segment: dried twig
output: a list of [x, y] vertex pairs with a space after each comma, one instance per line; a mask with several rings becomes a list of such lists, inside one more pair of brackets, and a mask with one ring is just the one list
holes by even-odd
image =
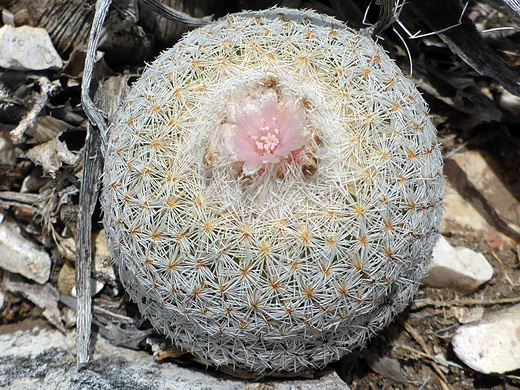
[[100, 39], [103, 24], [112, 0], [98, 0], [96, 4], [96, 9], [89, 39], [82, 83], [82, 90], [81, 97], [84, 110], [87, 116], [93, 125], [88, 124], [88, 131], [83, 159], [83, 172], [80, 196], [80, 208], [77, 237], [76, 268], [77, 306], [76, 320], [77, 326], [76, 346], [77, 350], [77, 362], [78, 368], [82, 367], [90, 361], [90, 338], [92, 322], [91, 301], [91, 260], [92, 256], [91, 239], [91, 219], [97, 199], [97, 193], [102, 164], [100, 131], [106, 133], [107, 125], [105, 120], [94, 104], [89, 93], [93, 73], [95, 53]]
[[201, 18], [196, 18], [189, 15], [180, 11], [173, 9], [165, 5], [158, 1], [154, 0], [138, 0], [142, 5], [147, 7], [158, 14], [169, 20], [196, 27], [206, 25], [212, 21], [212, 16], [208, 16]]
[[[399, 322], [404, 328], [416, 341], [421, 347], [425, 354], [431, 356], [432, 354], [430, 349], [420, 334], [411, 325], [397, 317], [397, 322]], [[438, 376], [441, 386], [443, 390], [450, 390], [451, 388], [447, 382], [446, 376], [444, 374], [435, 361], [432, 360], [431, 363], [432, 367]]]
[[35, 103], [27, 114], [19, 123], [17, 127], [10, 132], [11, 140], [15, 143], [19, 143], [26, 130], [33, 126], [37, 119], [41, 111], [47, 103], [50, 95], [51, 95], [58, 89], [59, 83], [59, 79], [51, 83], [48, 78], [42, 76], [37, 79], [38, 84], [40, 85], [41, 91]]
[[39, 195], [37, 194], [26, 193], [22, 193], [11, 191], [0, 191], [0, 205], [5, 205], [19, 207], [27, 207], [35, 211], [39, 210], [37, 206], [35, 206], [39, 199]]
[[501, 0], [505, 3], [506, 3], [509, 8], [515, 12], [520, 16], [520, 1], [518, 0]]
[[[497, 260], [500, 264], [502, 268], [506, 270], [508, 268], [506, 267], [505, 267], [503, 262], [500, 258], [496, 253], [495, 251], [491, 251], [491, 254], [495, 260]], [[505, 278], [511, 286], [511, 287], [515, 287], [516, 284], [513, 282], [509, 275], [507, 271], [505, 271], [503, 275], [504, 275]]]
[[[361, 31], [362, 34], [367, 35], [374, 37], [382, 32], [395, 22], [398, 17], [398, 12], [400, 9], [399, 0], [379, 0], [379, 16], [378, 20], [376, 24], [365, 29]], [[366, 11], [368, 13], [368, 7]], [[396, 13], [396, 9], [398, 10]], [[366, 19], [366, 12], [365, 17]]]
[[437, 35], [446, 43], [450, 50], [481, 75], [495, 79], [499, 83], [507, 90], [513, 94], [520, 96], [520, 87], [518, 71], [507, 63], [485, 42], [468, 16], [463, 14], [460, 4], [454, 0], [444, 0], [431, 2], [410, 2], [406, 8], [406, 12], [411, 11], [415, 14], [414, 17], [423, 20], [434, 31], [440, 31], [459, 17], [459, 24], [457, 28], [445, 30]]
[[[95, 55], [102, 32], [102, 28], [112, 0], [98, 0], [88, 44], [82, 83], [81, 99], [85, 113], [93, 125], [89, 125], [84, 157], [84, 165], [80, 198], [80, 212], [78, 226], [76, 264], [76, 284], [78, 292], [77, 305], [77, 361], [78, 367], [82, 367], [89, 362], [89, 349], [92, 320], [90, 289], [91, 257], [91, 217], [97, 200], [98, 180], [102, 168], [101, 143], [101, 134], [106, 135], [108, 127], [105, 118], [94, 104], [90, 96], [90, 85], [92, 80]], [[139, 0], [164, 16], [180, 22], [192, 25], [208, 24], [212, 17], [199, 19], [192, 18], [187, 15], [173, 10], [153, 0]]]
[[76, 284], [78, 293], [77, 300], [77, 363], [79, 367], [89, 362], [89, 348], [92, 316], [91, 309], [91, 278], [90, 280], [92, 251], [91, 240], [92, 217], [97, 199], [99, 184], [99, 177], [102, 169], [101, 138], [99, 130], [89, 124], [86, 145], [83, 160], [83, 172], [80, 196], [80, 208], [77, 239], [76, 268]]
[[89, 39], [82, 82], [81, 99], [84, 111], [90, 121], [104, 133], [107, 131], [107, 125], [105, 120], [94, 104], [90, 96], [90, 85], [92, 80], [95, 56], [101, 35], [103, 24], [112, 0], [100, 0], [96, 2], [96, 10]]
[[446, 360], [437, 358], [437, 357], [427, 353], [423, 352], [411, 347], [404, 345], [395, 345], [395, 347], [402, 349], [408, 352], [411, 352], [419, 356], [427, 359], [441, 365], [448, 367], [454, 367], [459, 369], [463, 369], [464, 367], [459, 364]]
[[[111, 311], [93, 304], [92, 309], [93, 315], [92, 323], [98, 327], [98, 332], [112, 344], [134, 349], [139, 349], [140, 344], [149, 336], [153, 333], [153, 329], [149, 328], [144, 330], [139, 329], [135, 320], [131, 318]], [[70, 296], [61, 294], [60, 299], [67, 306], [75, 312], [77, 309], [76, 300]]]
[[505, 298], [493, 300], [482, 300], [469, 298], [465, 299], [446, 301], [436, 301], [432, 299], [428, 298], [417, 300], [411, 305], [411, 310], [417, 310], [425, 307], [432, 306], [437, 308], [440, 307], [465, 306], [488, 306], [504, 304], [520, 303], [520, 297], [514, 297], [512, 298]]
[[65, 332], [65, 328], [62, 323], [60, 311], [58, 307], [59, 294], [55, 287], [48, 283], [43, 285], [25, 282], [22, 277], [16, 274], [10, 274], [8, 272], [4, 278], [3, 284], [6, 290], [23, 295], [25, 297], [43, 310], [43, 316], [53, 325], [62, 332]]
[[406, 33], [408, 35], [408, 39], [419, 39], [431, 36], [440, 34], [448, 31], [461, 25], [462, 23], [462, 19], [470, 2], [466, 2], [462, 10], [457, 23], [447, 26], [438, 30], [427, 33], [421, 34], [421, 31], [412, 34], [401, 21], [397, 21], [399, 25]]
[[[133, 325], [137, 322], [130, 317], [121, 314], [115, 313], [109, 310], [102, 307], [96, 305], [92, 305], [92, 312], [97, 316], [101, 316], [110, 320], [115, 323], [129, 325]], [[77, 310], [76, 300], [72, 297], [64, 294], [60, 294], [60, 301], [64, 303], [66, 306], [75, 311]]]
[[[404, 345], [395, 345], [395, 347], [405, 350], [406, 352], [410, 352], [414, 354], [427, 359], [433, 361], [438, 364], [442, 365], [446, 367], [469, 371], [476, 372], [476, 371], [470, 368], [445, 359], [442, 359], [420, 351], [414, 348]], [[515, 381], [519, 381], [520, 377], [518, 376], [506, 374], [494, 374], [500, 377], [509, 379]]]

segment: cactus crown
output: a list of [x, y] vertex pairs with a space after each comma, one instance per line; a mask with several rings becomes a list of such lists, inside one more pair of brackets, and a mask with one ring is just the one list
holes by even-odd
[[259, 373], [322, 367], [362, 344], [409, 303], [425, 273], [440, 223], [443, 187], [441, 155], [425, 103], [414, 86], [377, 44], [332, 18], [311, 12], [276, 8], [264, 11], [237, 13], [189, 33], [176, 45], [159, 56], [143, 73], [119, 111], [106, 139], [103, 205], [111, 251], [127, 291], [156, 329], [207, 363], [251, 370]]

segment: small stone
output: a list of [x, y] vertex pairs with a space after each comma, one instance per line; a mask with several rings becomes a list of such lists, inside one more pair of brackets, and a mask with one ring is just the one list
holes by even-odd
[[67, 295], [71, 295], [72, 288], [75, 286], [75, 268], [73, 263], [69, 260], [67, 260], [62, 267], [59, 273], [57, 284], [57, 288], [60, 293]]
[[485, 215], [499, 227], [516, 237], [520, 237], [520, 203], [508, 189], [496, 172], [500, 169], [500, 164], [490, 155], [484, 152], [468, 151], [464, 151], [455, 154], [446, 161], [445, 172], [451, 182], [456, 186], [458, 191], [470, 200], [478, 210]]
[[0, 310], [2, 309], [5, 299], [5, 295], [3, 291], [0, 288]]
[[59, 69], [63, 65], [62, 60], [54, 47], [50, 38], [46, 30], [42, 28], [37, 28], [28, 26], [16, 27], [5, 25], [0, 30], [0, 67], [15, 70], [42, 70], [55, 68]]
[[502, 93], [499, 99], [499, 103], [500, 107], [509, 111], [516, 115], [520, 115], [520, 97], [513, 94], [506, 90], [502, 90]]
[[[96, 295], [103, 289], [104, 285], [103, 283], [97, 280], [93, 279], [91, 279], [91, 296], [95, 296]], [[77, 297], [77, 293], [76, 286], [74, 286], [71, 291], [70, 295], [73, 297]]]
[[59, 253], [61, 257], [69, 261], [74, 262], [75, 260], [75, 252], [76, 250], [75, 239], [71, 237], [59, 240], [57, 244], [57, 248]]
[[373, 371], [394, 382], [401, 384], [408, 383], [409, 381], [403, 373], [398, 361], [394, 359], [387, 356], [381, 356], [378, 354], [372, 352], [366, 353], [365, 359], [367, 363]]
[[441, 226], [441, 232], [443, 233], [455, 230], [465, 229], [471, 231], [480, 232], [489, 230], [491, 228], [483, 216], [479, 213], [475, 207], [462, 196], [457, 191], [448, 181], [445, 187], [445, 196], [443, 202], [444, 211]]
[[452, 340], [453, 350], [459, 359], [472, 369], [485, 374], [495, 373], [500, 374], [520, 369], [520, 305], [516, 305], [508, 309], [497, 312], [476, 324], [466, 325], [460, 327], [456, 332]]
[[92, 359], [88, 367], [80, 371], [76, 369], [74, 338], [74, 332], [61, 333], [39, 322], [35, 324], [26, 321], [13, 327], [9, 325], [0, 325], [0, 382], [11, 390], [44, 389], [88, 389], [121, 390], [133, 389], [152, 390], [178, 389], [189, 390], [211, 389], [216, 390], [312, 390], [316, 389], [339, 390], [350, 389], [339, 377], [334, 370], [325, 371], [322, 376], [312, 379], [296, 379], [284, 380], [280, 378], [273, 380], [266, 379], [261, 382], [250, 382], [228, 376], [214, 375], [211, 371], [207, 373], [202, 369], [194, 369], [167, 362], [157, 363], [149, 353], [142, 351], [137, 351], [112, 345], [102, 338], [98, 338]]
[[[68, 259], [63, 265], [58, 276], [58, 291], [63, 294], [72, 296], [76, 298], [76, 269], [73, 262]], [[105, 287], [105, 284], [95, 279], [91, 278], [90, 281], [90, 293], [93, 297]]]
[[433, 250], [433, 256], [428, 275], [421, 281], [426, 285], [430, 287], [441, 288], [450, 288], [456, 290], [467, 292], [471, 292], [477, 289], [484, 283], [490, 280], [493, 275], [493, 269], [483, 255], [470, 249], [462, 247], [452, 247], [442, 235]]
[[67, 307], [66, 306], [63, 310], [62, 320], [65, 326], [65, 328], [69, 329], [76, 325], [76, 315], [75, 311]]
[[46, 252], [39, 249], [34, 243], [23, 237], [18, 226], [15, 222], [6, 218], [0, 213], [0, 254], [0, 267], [11, 272], [20, 274], [43, 285], [49, 279], [51, 267], [51, 261], [50, 257]]
[[8, 10], [4, 8], [1, 13], [2, 20], [3, 24], [13, 26], [15, 26], [14, 14]]
[[92, 270], [93, 277], [105, 283], [115, 286], [117, 285], [116, 280], [116, 275], [112, 264], [112, 260], [108, 245], [107, 238], [104, 230], [94, 233], [92, 238], [94, 242], [94, 260]]
[[470, 323], [473, 322], [478, 321], [482, 319], [484, 314], [484, 307], [465, 308], [467, 307], [452, 307], [451, 311], [456, 319], [462, 324]]
[[[75, 298], [77, 293], [75, 285], [75, 266], [73, 262], [69, 260], [67, 260], [62, 267], [59, 274], [58, 278], [57, 287], [59, 292], [66, 295], [70, 295]], [[92, 278], [91, 279], [91, 296], [94, 296], [102, 290], [105, 284], [101, 282]]]

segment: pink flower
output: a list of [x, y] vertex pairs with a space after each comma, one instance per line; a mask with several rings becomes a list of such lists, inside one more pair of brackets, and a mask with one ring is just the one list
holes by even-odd
[[269, 89], [259, 100], [259, 104], [255, 105], [248, 103], [241, 107], [236, 108], [232, 116], [235, 126], [231, 142], [231, 147], [238, 161], [244, 161], [243, 172], [249, 175], [258, 171], [263, 164], [279, 162], [288, 157], [291, 152], [301, 149], [305, 143], [305, 139], [303, 135], [303, 122], [305, 118], [305, 110], [294, 103], [279, 103], [276, 93]]

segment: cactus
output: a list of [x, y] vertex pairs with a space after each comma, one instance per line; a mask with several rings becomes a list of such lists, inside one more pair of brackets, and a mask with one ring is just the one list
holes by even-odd
[[425, 102], [411, 82], [376, 43], [334, 19], [308, 11], [275, 8], [231, 15], [191, 32], [147, 67], [119, 110], [105, 141], [105, 169], [102, 201], [111, 252], [127, 292], [158, 331], [209, 365], [250, 370], [260, 374], [322, 367], [355, 349], [391, 321], [413, 298], [428, 265], [439, 228], [443, 196], [442, 157]]

